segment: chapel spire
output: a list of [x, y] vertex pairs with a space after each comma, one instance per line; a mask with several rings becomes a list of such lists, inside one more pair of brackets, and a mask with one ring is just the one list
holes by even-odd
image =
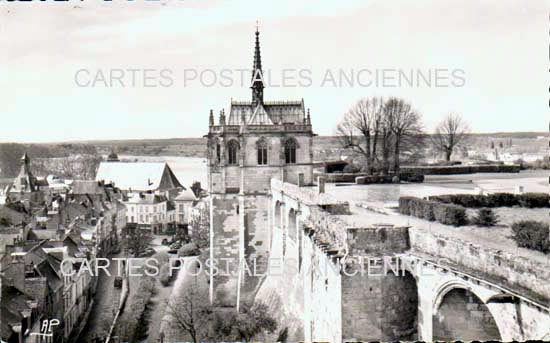
[[259, 32], [258, 23], [257, 21], [255, 36], [255, 46], [253, 66], [251, 85], [252, 93], [252, 102], [255, 104], [263, 104], [263, 89], [264, 89], [262, 68], [261, 61], [260, 47], [259, 38]]

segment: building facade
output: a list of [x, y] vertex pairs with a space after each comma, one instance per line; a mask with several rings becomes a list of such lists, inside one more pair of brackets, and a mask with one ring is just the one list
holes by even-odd
[[165, 196], [152, 193], [130, 193], [127, 201], [124, 202], [127, 210], [126, 219], [129, 224], [136, 224], [140, 226], [150, 227], [154, 233], [159, 233], [166, 229], [168, 225], [172, 225], [176, 220], [175, 210], [172, 202], [169, 201]]
[[260, 51], [259, 32], [256, 30], [252, 82], [251, 80], [252, 99], [248, 101], [232, 101], [227, 118], [224, 109], [220, 112], [219, 123], [215, 124], [212, 109], [209, 118], [208, 149], [208, 190], [210, 194], [211, 224], [211, 258], [219, 263], [224, 260], [228, 265], [222, 267], [237, 273], [236, 277], [211, 277], [211, 297], [215, 297], [222, 289], [228, 304], [237, 304], [241, 298], [246, 299], [251, 295], [259, 280], [253, 277], [245, 279], [241, 267], [245, 259], [256, 264], [258, 272], [265, 269], [270, 245], [269, 219], [270, 189], [270, 179], [275, 178], [294, 183], [312, 184], [313, 180], [313, 170], [312, 129], [309, 111], [305, 108], [303, 100], [297, 101], [264, 101], [264, 84], [262, 80], [262, 67]]

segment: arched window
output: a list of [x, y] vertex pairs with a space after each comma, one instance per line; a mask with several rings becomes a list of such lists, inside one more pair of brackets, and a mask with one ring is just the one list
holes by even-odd
[[289, 138], [285, 143], [284, 149], [285, 155], [285, 163], [288, 164], [292, 164], [296, 163], [296, 154], [297, 144], [295, 139], [291, 138]]
[[219, 142], [216, 142], [216, 159], [217, 163], [220, 163], [221, 161], [221, 146]]
[[267, 143], [264, 138], [260, 138], [256, 143], [257, 147], [257, 157], [258, 165], [267, 165], [267, 151], [268, 151], [267, 147]]
[[239, 143], [235, 140], [231, 140], [228, 144], [228, 165], [234, 165], [238, 164], [238, 158], [237, 160], [239, 148]]

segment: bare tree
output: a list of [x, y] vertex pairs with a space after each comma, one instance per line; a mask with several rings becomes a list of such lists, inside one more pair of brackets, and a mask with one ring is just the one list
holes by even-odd
[[192, 241], [196, 243], [199, 248], [204, 248], [210, 246], [210, 211], [209, 202], [203, 199], [203, 202], [196, 205], [196, 207], [199, 211], [199, 215], [192, 218], [189, 224], [191, 228], [191, 233], [190, 237]]
[[169, 300], [166, 307], [167, 313], [171, 318], [173, 324], [179, 329], [188, 334], [195, 343], [199, 342], [200, 340], [208, 337], [213, 310], [205, 290], [201, 290], [197, 284], [187, 287], [184, 293]]
[[412, 137], [422, 137], [422, 127], [420, 114], [414, 110], [410, 104], [402, 99], [392, 97], [385, 102], [384, 111], [384, 117], [386, 121], [386, 124], [393, 136], [393, 170], [397, 175], [399, 172], [401, 147], [405, 139]]
[[371, 98], [362, 98], [347, 112], [342, 120], [337, 127], [337, 134], [343, 147], [352, 149], [353, 151], [362, 155], [365, 159], [367, 166], [367, 170], [372, 174], [374, 167], [374, 163], [377, 157], [377, 146], [380, 132], [383, 121], [384, 102], [382, 98], [373, 97]]
[[61, 172], [64, 176], [76, 179], [91, 180], [95, 179], [96, 174], [100, 163], [102, 161], [102, 157], [98, 155], [80, 155], [76, 156], [69, 156], [61, 159]]
[[269, 312], [268, 306], [261, 302], [255, 304], [249, 309], [245, 308], [242, 313], [239, 313], [236, 317], [236, 322], [235, 327], [237, 334], [237, 338], [239, 341], [250, 342], [254, 337], [263, 332], [273, 333], [277, 328], [277, 322]]
[[450, 161], [453, 153], [454, 149], [465, 141], [470, 130], [469, 126], [462, 118], [459, 114], [451, 113], [436, 127], [434, 134], [431, 137], [432, 144], [435, 149], [444, 153], [446, 161]]

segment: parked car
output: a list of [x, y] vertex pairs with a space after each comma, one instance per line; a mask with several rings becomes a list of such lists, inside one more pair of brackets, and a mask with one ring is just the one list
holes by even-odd
[[123, 281], [122, 277], [118, 276], [117, 275], [114, 279], [114, 287], [117, 288], [121, 288], [123, 283]]
[[178, 250], [179, 249], [180, 249], [182, 245], [180, 241], [176, 241], [170, 245], [170, 248], [168, 252], [172, 254], [176, 254]]
[[152, 248], [148, 248], [141, 252], [139, 253], [137, 257], [149, 257], [155, 254], [157, 252]]

